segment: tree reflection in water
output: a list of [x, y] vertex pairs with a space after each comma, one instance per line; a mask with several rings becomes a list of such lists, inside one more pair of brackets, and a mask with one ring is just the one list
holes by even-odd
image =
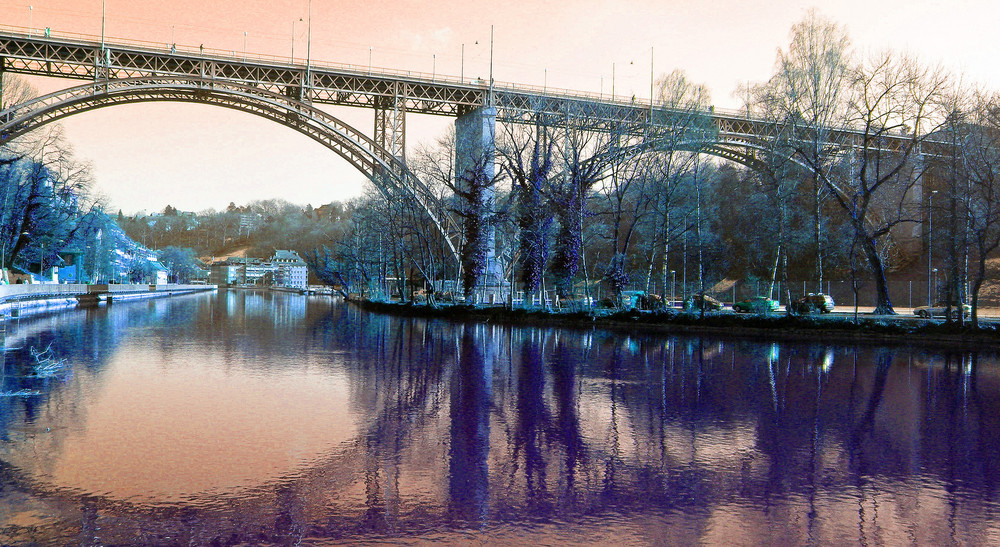
[[[623, 332], [466, 324], [371, 314], [327, 299], [233, 291], [62, 314], [8, 325], [5, 356], [2, 390], [33, 389], [37, 396], [0, 398], [0, 507], [0, 543], [197, 543], [287, 543], [395, 538], [440, 541], [805, 544], [846, 542], [897, 543], [923, 537], [932, 542], [987, 543], [996, 538], [1000, 380], [995, 354], [941, 354], [897, 348], [780, 344]], [[182, 407], [188, 415], [167, 417], [152, 432], [135, 427], [114, 444], [116, 454], [140, 469], [157, 434], [189, 447], [187, 456], [210, 463], [219, 454], [242, 453], [237, 486], [195, 475], [213, 487], [157, 499], [152, 485], [141, 497], [117, 489], [116, 469], [100, 469], [103, 488], [88, 491], [81, 470], [66, 468], [93, 449], [94, 432], [131, 423], [126, 400], [141, 400], [150, 413]], [[67, 379], [28, 379], [22, 373], [28, 348], [49, 345], [73, 368]], [[220, 447], [199, 438], [202, 423], [217, 424]], [[197, 370], [181, 393], [162, 388]], [[212, 398], [241, 406], [221, 416]], [[157, 397], [187, 397], [180, 406]], [[246, 431], [250, 438], [233, 437], [229, 431]]]

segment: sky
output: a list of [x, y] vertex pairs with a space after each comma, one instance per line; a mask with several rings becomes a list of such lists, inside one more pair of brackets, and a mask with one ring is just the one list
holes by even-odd
[[[893, 49], [913, 55], [927, 65], [941, 65], [971, 83], [1000, 90], [1000, 63], [995, 62], [1000, 40], [993, 27], [1000, 18], [1000, 6], [989, 0], [838, 0], [834, 2], [787, 0], [551, 0], [547, 1], [413, 0], [346, 2], [306, 0], [103, 0], [107, 41], [137, 40], [188, 47], [288, 57], [304, 60], [308, 44], [313, 61], [439, 74], [488, 77], [492, 26], [494, 77], [497, 81], [608, 94], [649, 97], [650, 77], [682, 69], [691, 81], [705, 84], [718, 108], [738, 108], [734, 92], [741, 84], [764, 81], [772, 74], [777, 51], [788, 46], [790, 28], [812, 8], [846, 28], [858, 55]], [[117, 106], [74, 115], [61, 123], [78, 157], [92, 163], [97, 189], [116, 212], [160, 211], [168, 204], [182, 210], [199, 211], [273, 197], [315, 206], [360, 195], [366, 179], [333, 152], [292, 130], [252, 115], [204, 105], [158, 103]], [[16, 30], [52, 28], [52, 33], [102, 34], [102, 0], [0, 0], [0, 27]], [[410, 114], [407, 118], [407, 149], [430, 143], [445, 132], [454, 119]], [[329, 106], [329, 112], [371, 135], [373, 128], [373, 110]], [[79, 81], [32, 78], [31, 82], [44, 94], [77, 85]]]

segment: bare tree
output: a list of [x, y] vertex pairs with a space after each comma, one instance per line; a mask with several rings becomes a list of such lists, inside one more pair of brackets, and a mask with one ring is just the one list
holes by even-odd
[[630, 258], [640, 223], [655, 212], [656, 193], [652, 190], [654, 185], [650, 163], [652, 154], [642, 153], [612, 163], [609, 177], [604, 178], [598, 189], [605, 200], [605, 215], [608, 220], [605, 227], [605, 236], [611, 245], [611, 257], [604, 275], [617, 299], [631, 281]]
[[[774, 257], [769, 277], [768, 298], [774, 298], [774, 286], [780, 272], [786, 293], [778, 297], [790, 305], [791, 297], [788, 285], [788, 265], [791, 206], [794, 195], [798, 190], [798, 171], [794, 162], [798, 140], [796, 121], [799, 117], [790, 104], [796, 95], [788, 87], [786, 77], [780, 70], [779, 75], [766, 84], [749, 87], [745, 90], [747, 121], [753, 121], [770, 136], [761, 143], [762, 150], [756, 156], [755, 169], [757, 188], [753, 189], [764, 194], [777, 214], [777, 236], [775, 240]], [[817, 208], [815, 224], [819, 226], [819, 212]], [[785, 308], [790, 313], [791, 305]]]
[[74, 156], [71, 148], [62, 136], [61, 130], [57, 126], [50, 131], [39, 134], [34, 144], [37, 148], [37, 156], [25, 155], [0, 164], [0, 192], [4, 193], [0, 201], [0, 267], [7, 268], [16, 262], [37, 264], [43, 269], [57, 260], [58, 254], [72, 235], [82, 206], [95, 206], [87, 198], [92, 182], [89, 164], [79, 162]]
[[850, 41], [844, 27], [824, 18], [811, 8], [803, 20], [792, 27], [790, 43], [787, 50], [779, 50], [775, 75], [757, 94], [766, 91], [769, 117], [781, 123], [782, 140], [791, 147], [794, 157], [811, 171], [812, 195], [812, 221], [817, 289], [822, 293], [824, 274], [824, 249], [822, 203], [825, 198], [824, 187], [820, 181], [837, 165], [834, 159], [837, 153], [834, 132], [844, 127], [851, 71], [850, 52]]
[[526, 294], [534, 294], [542, 285], [544, 272], [549, 252], [549, 240], [553, 218], [547, 206], [547, 197], [554, 160], [555, 141], [551, 122], [544, 114], [535, 113], [531, 124], [504, 124], [502, 138], [498, 148], [498, 154], [511, 181], [514, 204], [514, 215], [518, 230], [518, 252], [521, 283]]
[[686, 235], [690, 226], [686, 219], [686, 214], [677, 214], [678, 210], [687, 207], [692, 211], [696, 208], [689, 196], [696, 193], [694, 188], [685, 188], [680, 182], [684, 180], [698, 181], [693, 175], [698, 164], [698, 155], [712, 129], [709, 113], [710, 95], [705, 86], [692, 83], [683, 71], [676, 70], [657, 80], [657, 103], [661, 106], [653, 111], [654, 124], [650, 129], [656, 153], [648, 166], [654, 173], [657, 209], [662, 221], [661, 243], [663, 252], [662, 282], [665, 288], [670, 280], [670, 246]]
[[894, 314], [886, 277], [887, 262], [893, 251], [894, 231], [902, 224], [916, 221], [915, 190], [923, 175], [925, 164], [920, 158], [921, 147], [943, 122], [942, 98], [947, 89], [948, 79], [941, 70], [924, 68], [912, 59], [891, 52], [868, 60], [852, 72], [852, 94], [848, 103], [847, 129], [830, 137], [841, 144], [842, 154], [829, 170], [815, 172], [847, 216], [873, 280], [876, 293], [875, 314]]
[[596, 183], [604, 177], [608, 163], [615, 160], [610, 153], [618, 137], [605, 131], [590, 129], [576, 123], [581, 121], [567, 117], [562, 128], [562, 141], [557, 155], [563, 168], [562, 176], [555, 177], [552, 184], [551, 201], [555, 217], [559, 223], [554, 242], [554, 255], [551, 267], [558, 298], [571, 298], [574, 293], [574, 282], [580, 267], [583, 248], [583, 222], [588, 213], [587, 204], [589, 194]]
[[496, 220], [495, 189], [501, 177], [493, 173], [492, 164], [496, 159], [493, 149], [484, 150], [472, 157], [466, 158], [468, 164], [461, 174], [455, 167], [457, 150], [456, 133], [452, 130], [432, 147], [422, 147], [418, 149], [413, 163], [416, 171], [428, 185], [447, 187], [455, 197], [450, 200], [450, 213], [457, 219], [448, 223], [449, 226], [460, 225], [460, 268], [464, 293], [467, 298], [471, 297], [487, 271], [491, 245], [495, 244], [492, 227]]
[[[947, 269], [944, 295], [946, 323], [954, 319], [953, 308], [961, 310], [961, 304], [967, 300], [966, 288], [968, 277], [968, 259], [970, 247], [970, 222], [972, 190], [963, 149], [975, 146], [970, 140], [975, 129], [967, 123], [971, 108], [968, 102], [972, 95], [958, 88], [946, 95], [943, 107], [948, 114], [941, 128], [934, 137], [933, 152], [928, 161], [930, 166], [928, 179], [938, 179], [940, 188], [944, 190], [945, 203], [944, 214], [940, 216], [945, 228], [947, 248], [945, 254]], [[958, 321], [964, 322], [964, 314], [958, 313]]]
[[1000, 247], [1000, 98], [995, 94], [976, 93], [975, 103], [969, 112], [962, 136], [960, 160], [968, 182], [967, 206], [966, 211], [970, 237], [976, 249], [976, 260], [970, 295], [972, 313], [971, 320], [973, 328], [979, 328], [978, 308], [980, 292], [987, 276], [987, 261]]

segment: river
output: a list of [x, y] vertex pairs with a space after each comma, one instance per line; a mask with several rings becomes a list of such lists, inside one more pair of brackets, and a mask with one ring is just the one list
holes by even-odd
[[0, 401], [0, 544], [313, 545], [385, 543], [690, 545], [923, 544], [1000, 544], [1000, 367], [996, 354], [940, 354], [923, 350], [677, 337], [656, 333], [506, 326], [394, 317], [362, 311], [336, 299], [254, 291], [224, 291], [111, 305], [7, 322]]

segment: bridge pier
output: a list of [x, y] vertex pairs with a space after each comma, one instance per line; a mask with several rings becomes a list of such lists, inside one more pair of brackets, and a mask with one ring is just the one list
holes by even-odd
[[[497, 109], [493, 107], [481, 107], [458, 117], [455, 123], [455, 159], [456, 187], [468, 186], [470, 181], [489, 181], [484, 192], [479, 195], [480, 203], [471, 205], [477, 211], [488, 214], [493, 208], [495, 190], [492, 182], [496, 177], [495, 152], [495, 142]], [[486, 227], [486, 272], [479, 281], [479, 286], [483, 291], [476, 291], [487, 299], [501, 297], [504, 287], [504, 276], [496, 255], [495, 228], [486, 218], [480, 218], [479, 222]]]

